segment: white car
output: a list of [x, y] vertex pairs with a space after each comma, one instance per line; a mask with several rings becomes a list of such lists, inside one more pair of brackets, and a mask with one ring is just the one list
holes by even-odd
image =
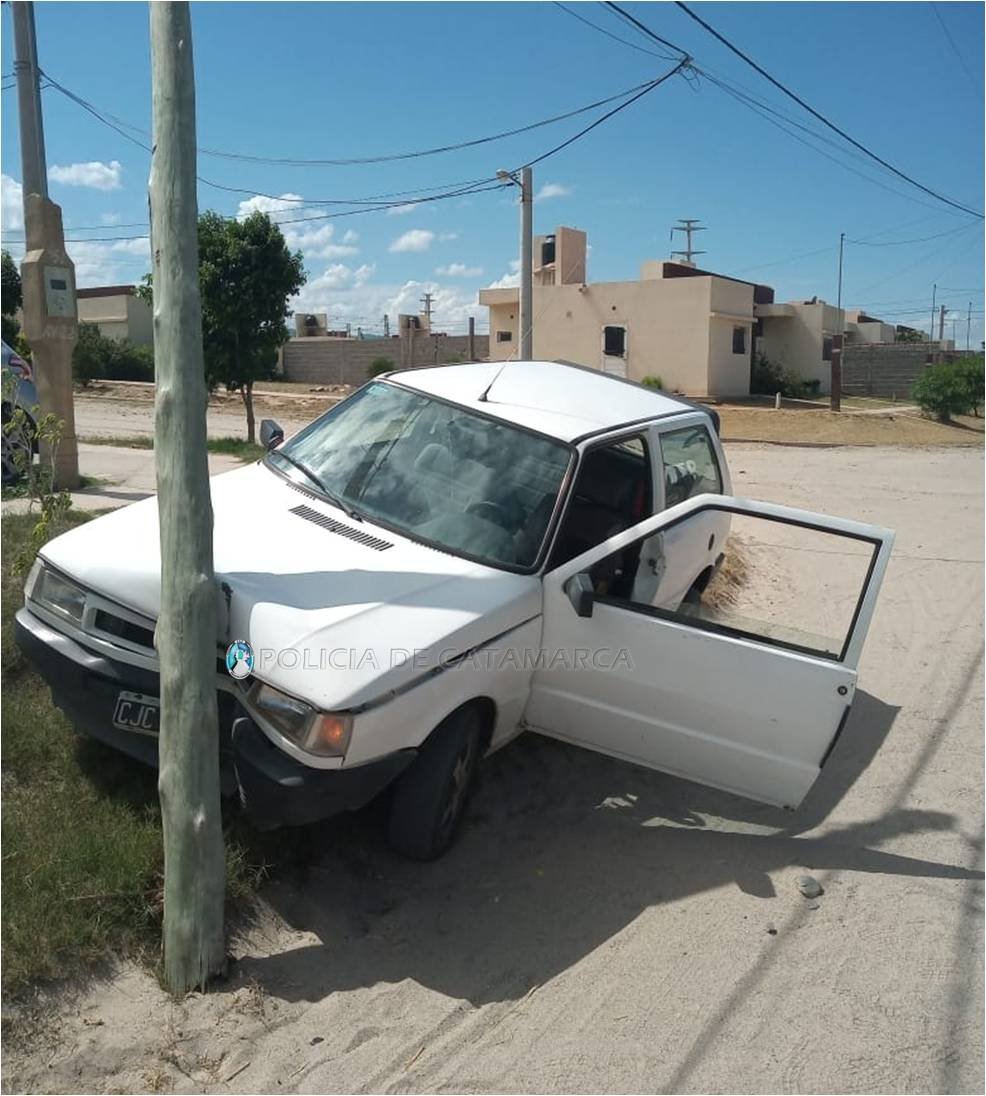
[[[733, 497], [714, 411], [589, 369], [551, 361], [459, 365], [398, 372], [373, 380], [286, 442], [273, 422], [262, 424], [270, 450], [262, 461], [212, 479], [217, 610], [217, 667], [223, 781], [260, 827], [301, 824], [362, 805], [391, 784], [390, 835], [395, 848], [418, 859], [437, 857], [453, 839], [479, 758], [527, 729], [767, 802], [795, 807], [813, 784], [845, 721], [855, 688], [857, 663], [890, 551], [892, 533], [866, 525]], [[158, 668], [153, 635], [159, 608], [159, 540], [156, 501], [150, 498], [78, 527], [45, 545], [27, 581], [25, 606], [17, 615], [17, 638], [79, 730], [153, 765], [157, 755]], [[778, 586], [771, 594], [749, 580], [735, 587], [776, 614], [759, 624], [744, 608], [702, 600], [734, 529], [750, 522], [768, 531], [744, 541]], [[811, 585], [828, 556], [839, 562], [833, 588], [796, 596], [790, 567], [806, 560]], [[820, 555], [798, 543], [805, 535], [827, 542]], [[816, 624], [794, 619], [818, 608]]]

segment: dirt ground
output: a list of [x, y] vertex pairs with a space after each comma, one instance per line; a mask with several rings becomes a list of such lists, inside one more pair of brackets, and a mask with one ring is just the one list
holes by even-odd
[[[982, 898], [983, 806], [983, 459], [978, 449], [801, 449], [733, 444], [728, 449], [736, 493], [873, 521], [897, 529], [898, 539], [861, 666], [861, 688], [846, 730], [815, 788], [798, 812], [783, 812], [527, 734], [487, 761], [462, 839], [443, 860], [422, 867], [388, 853], [377, 808], [298, 833], [309, 863], [267, 887], [251, 921], [237, 926], [230, 979], [213, 993], [171, 1002], [148, 973], [124, 963], [83, 985], [41, 995], [6, 1030], [3, 1087], [8, 1092], [916, 1092], [983, 1092]], [[824, 895], [810, 903], [799, 894], [795, 879], [807, 871], [824, 886]]]
[[883, 408], [876, 410], [857, 408], [836, 413], [808, 405], [797, 408], [790, 406], [775, 410], [771, 407], [725, 404], [716, 407], [721, 419], [721, 434], [726, 441], [761, 441], [799, 445], [853, 445], [982, 446], [984, 438], [984, 419], [960, 415], [950, 424], [942, 424], [921, 416], [914, 408], [897, 412]]

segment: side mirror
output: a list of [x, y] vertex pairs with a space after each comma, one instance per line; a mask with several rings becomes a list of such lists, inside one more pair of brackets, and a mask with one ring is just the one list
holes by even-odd
[[581, 572], [571, 577], [565, 584], [565, 590], [572, 605], [579, 617], [589, 617], [593, 616], [594, 594], [593, 583], [589, 572]]
[[273, 419], [263, 419], [260, 424], [260, 439], [261, 443], [267, 450], [271, 450], [280, 444], [284, 439], [284, 431]]

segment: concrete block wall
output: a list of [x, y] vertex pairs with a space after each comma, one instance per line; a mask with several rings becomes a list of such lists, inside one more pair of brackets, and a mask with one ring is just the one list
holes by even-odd
[[846, 345], [843, 352], [843, 389], [846, 394], [908, 400], [914, 383], [923, 370], [936, 360], [949, 360], [963, 356], [955, 351], [942, 351], [938, 342], [894, 343]]
[[[303, 383], [361, 385], [367, 380], [367, 369], [374, 360], [381, 357], [389, 358], [396, 368], [419, 367], [467, 360], [469, 345], [468, 335], [452, 336], [418, 334], [412, 341], [399, 337], [358, 340], [348, 340], [311, 337], [292, 339], [282, 347], [282, 372], [285, 380]], [[488, 356], [488, 335], [475, 335], [474, 342], [476, 360], [485, 360]]]

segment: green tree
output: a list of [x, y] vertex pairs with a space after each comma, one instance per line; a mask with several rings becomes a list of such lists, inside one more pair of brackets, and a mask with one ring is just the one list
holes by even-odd
[[18, 267], [8, 250], [2, 249], [2, 284], [0, 288], [2, 296], [2, 339], [14, 348], [21, 327], [13, 316], [22, 305], [22, 286]]
[[905, 325], [896, 325], [895, 341], [899, 343], [913, 343], [927, 341], [927, 336], [921, 331]]
[[945, 423], [950, 422], [952, 415], [974, 412], [982, 401], [983, 381], [983, 367], [980, 359], [967, 358], [951, 362], [945, 362], [930, 366], [923, 371], [913, 386], [912, 396], [925, 414]]
[[[210, 391], [219, 385], [240, 393], [246, 413], [248, 442], [255, 443], [254, 382], [273, 377], [279, 347], [288, 340], [288, 301], [306, 282], [301, 253], [289, 251], [279, 227], [264, 213], [256, 212], [240, 222], [210, 211], [200, 215], [198, 222], [199, 271], [205, 375]], [[152, 292], [150, 274], [136, 292], [145, 299]]]
[[367, 368], [367, 378], [371, 379], [382, 374], [395, 370], [394, 362], [389, 358], [381, 356], [373, 359]]

